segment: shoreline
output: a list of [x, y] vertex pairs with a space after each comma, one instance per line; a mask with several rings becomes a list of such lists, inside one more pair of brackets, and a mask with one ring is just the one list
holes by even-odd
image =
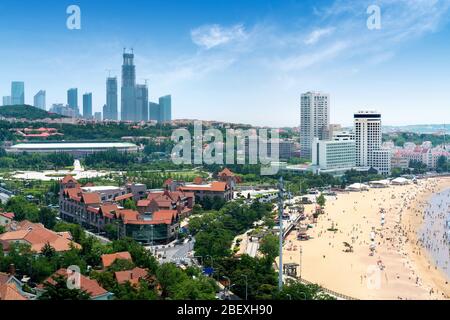
[[406, 216], [406, 220], [404, 223], [404, 227], [408, 229], [408, 236], [410, 239], [407, 244], [407, 248], [410, 254], [410, 260], [415, 265], [417, 272], [433, 290], [436, 298], [446, 299], [450, 299], [450, 280], [443, 270], [437, 267], [430, 252], [420, 243], [418, 234], [421, 227], [423, 227], [425, 222], [424, 215], [425, 208], [429, 205], [433, 197], [442, 192], [450, 189], [450, 178], [444, 177], [437, 180], [431, 190], [422, 194], [417, 198], [415, 208], [411, 208]]
[[[443, 271], [436, 269], [426, 250], [418, 245], [418, 232], [422, 226], [424, 210], [432, 196], [450, 187], [450, 177], [421, 179], [417, 185], [393, 186], [386, 188], [377, 188], [362, 192], [339, 193], [336, 199], [329, 198], [325, 206], [325, 213], [319, 216], [318, 223], [308, 231], [312, 238], [307, 241], [297, 241], [296, 232], [292, 232], [286, 240], [284, 248], [285, 263], [302, 261], [302, 278], [320, 285], [327, 289], [360, 299], [449, 299], [450, 293], [449, 280]], [[386, 224], [381, 224], [380, 208], [386, 209]], [[372, 232], [376, 235], [373, 244], [376, 248], [372, 255], [370, 251]], [[310, 215], [315, 205], [305, 205], [305, 214]], [[344, 243], [348, 243], [354, 248], [351, 253], [345, 252]], [[334, 223], [336, 231], [329, 230]]]

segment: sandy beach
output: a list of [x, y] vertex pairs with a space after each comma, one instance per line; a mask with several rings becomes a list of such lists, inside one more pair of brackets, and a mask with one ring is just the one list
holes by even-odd
[[[294, 262], [302, 264], [301, 274], [304, 279], [317, 283], [328, 289], [359, 299], [450, 299], [450, 280], [443, 270], [435, 265], [433, 258], [424, 247], [423, 242], [430, 242], [429, 238], [437, 235], [433, 233], [428, 234], [425, 239], [419, 239], [419, 232], [422, 228], [428, 202], [434, 194], [450, 188], [450, 178], [432, 178], [425, 180], [419, 180], [417, 184], [375, 189], [359, 192], [339, 193], [336, 198], [328, 198], [325, 208], [325, 212], [308, 232], [312, 239], [305, 241], [297, 241], [297, 232], [293, 231], [287, 238], [284, 248], [284, 263]], [[314, 209], [315, 205], [307, 205], [304, 212], [309, 216]], [[352, 246], [353, 252], [345, 252], [345, 242]], [[449, 208], [441, 208], [445, 214]], [[329, 231], [333, 224], [335, 231]], [[374, 247], [372, 255], [370, 246]], [[384, 214], [379, 210], [384, 208]]]

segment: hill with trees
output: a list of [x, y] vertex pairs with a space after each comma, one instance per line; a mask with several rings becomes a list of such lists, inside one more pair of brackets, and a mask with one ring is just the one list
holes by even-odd
[[0, 117], [8, 118], [12, 118], [32, 120], [36, 120], [49, 118], [51, 119], [64, 118], [64, 116], [56, 114], [50, 113], [44, 110], [28, 105], [11, 105], [7, 106], [0, 106]]

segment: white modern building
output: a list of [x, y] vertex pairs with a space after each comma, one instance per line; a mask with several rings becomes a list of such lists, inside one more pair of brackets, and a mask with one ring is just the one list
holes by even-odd
[[330, 110], [329, 106], [330, 100], [329, 94], [318, 92], [308, 92], [301, 95], [300, 110], [300, 139], [301, 157], [308, 159], [312, 159], [312, 145], [314, 138], [318, 138], [320, 140], [324, 140], [328, 138], [328, 133], [330, 122]]
[[371, 166], [371, 155], [372, 151], [380, 149], [382, 143], [381, 120], [381, 114], [374, 111], [359, 111], [354, 114], [354, 118], [356, 149], [356, 161], [358, 166], [363, 167], [367, 167]]
[[21, 153], [25, 152], [30, 153], [68, 153], [77, 156], [84, 156], [98, 152], [104, 152], [110, 150], [116, 150], [119, 152], [125, 152], [132, 153], [138, 151], [138, 146], [132, 143], [118, 142], [100, 142], [96, 143], [78, 142], [74, 142], [72, 143], [22, 143], [14, 145], [5, 150], [9, 153]]
[[326, 173], [338, 176], [345, 174], [345, 172], [350, 170], [356, 167], [356, 142], [353, 140], [336, 139], [330, 140], [320, 140], [315, 137], [312, 147], [312, 165], [314, 173]]
[[392, 151], [388, 149], [381, 149], [377, 150], [372, 150], [371, 161], [372, 165], [370, 166], [377, 170], [379, 174], [385, 175], [389, 175], [391, 174], [392, 162]]
[[359, 111], [354, 114], [354, 127], [356, 147], [356, 163], [358, 167], [373, 168], [377, 170], [381, 174], [386, 175], [390, 175], [391, 171], [391, 164], [392, 150], [382, 149], [382, 145], [381, 114], [375, 111], [369, 110], [371, 111]]

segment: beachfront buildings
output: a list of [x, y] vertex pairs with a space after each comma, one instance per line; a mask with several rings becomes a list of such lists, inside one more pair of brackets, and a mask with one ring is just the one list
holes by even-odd
[[[189, 193], [164, 191], [147, 193], [145, 185], [141, 184], [128, 184], [123, 187], [109, 186], [81, 186], [72, 176], [67, 176], [61, 182], [61, 188], [59, 200], [60, 210], [60, 217], [66, 221], [76, 223], [95, 232], [105, 232], [115, 227], [117, 237], [130, 237], [140, 242], [147, 243], [167, 243], [175, 239], [178, 233], [181, 217], [190, 215], [195, 202], [194, 195]], [[136, 209], [126, 209], [125, 205], [130, 202], [135, 204]]]
[[301, 95], [300, 108], [300, 145], [302, 158], [308, 159], [312, 159], [312, 146], [314, 138], [318, 138], [319, 140], [323, 140], [327, 139], [328, 135], [330, 115], [330, 99], [329, 94], [318, 92], [308, 92]]
[[353, 140], [346, 140], [346, 138], [336, 138], [332, 140], [321, 140], [314, 138], [312, 146], [312, 163], [313, 171], [318, 174], [321, 173], [328, 173], [337, 176], [345, 174], [345, 172], [351, 170], [356, 167], [356, 142]]
[[356, 165], [359, 167], [376, 169], [381, 174], [386, 175], [390, 175], [391, 171], [391, 151], [388, 149], [383, 149], [382, 145], [381, 114], [375, 111], [370, 110], [368, 111], [359, 111], [354, 114], [354, 128], [356, 147]]
[[74, 142], [72, 143], [68, 142], [58, 143], [20, 143], [12, 146], [6, 149], [6, 152], [11, 153], [25, 153], [23, 152], [32, 153], [62, 153], [62, 152], [71, 154], [77, 157], [83, 157], [87, 155], [110, 150], [116, 150], [119, 152], [133, 153], [138, 151], [138, 148], [135, 144], [123, 142], [98, 142], [94, 143]]
[[[450, 158], [450, 152], [441, 147], [433, 147], [427, 142], [419, 146], [412, 144], [407, 144], [402, 148], [397, 148], [393, 150], [393, 155], [392, 162], [398, 167], [404, 168], [406, 162], [408, 163], [408, 167], [411, 161], [420, 162], [426, 165], [428, 169], [436, 169], [438, 164], [439, 158], [443, 157]], [[403, 164], [401, 166], [397, 166], [397, 162], [401, 162]]]
[[221, 181], [205, 182], [200, 179], [196, 179], [192, 184], [185, 184], [177, 189], [183, 192], [194, 193], [196, 201], [201, 201], [208, 197], [212, 200], [219, 198], [225, 201], [225, 202], [233, 200], [233, 191], [230, 185], [226, 182]]

